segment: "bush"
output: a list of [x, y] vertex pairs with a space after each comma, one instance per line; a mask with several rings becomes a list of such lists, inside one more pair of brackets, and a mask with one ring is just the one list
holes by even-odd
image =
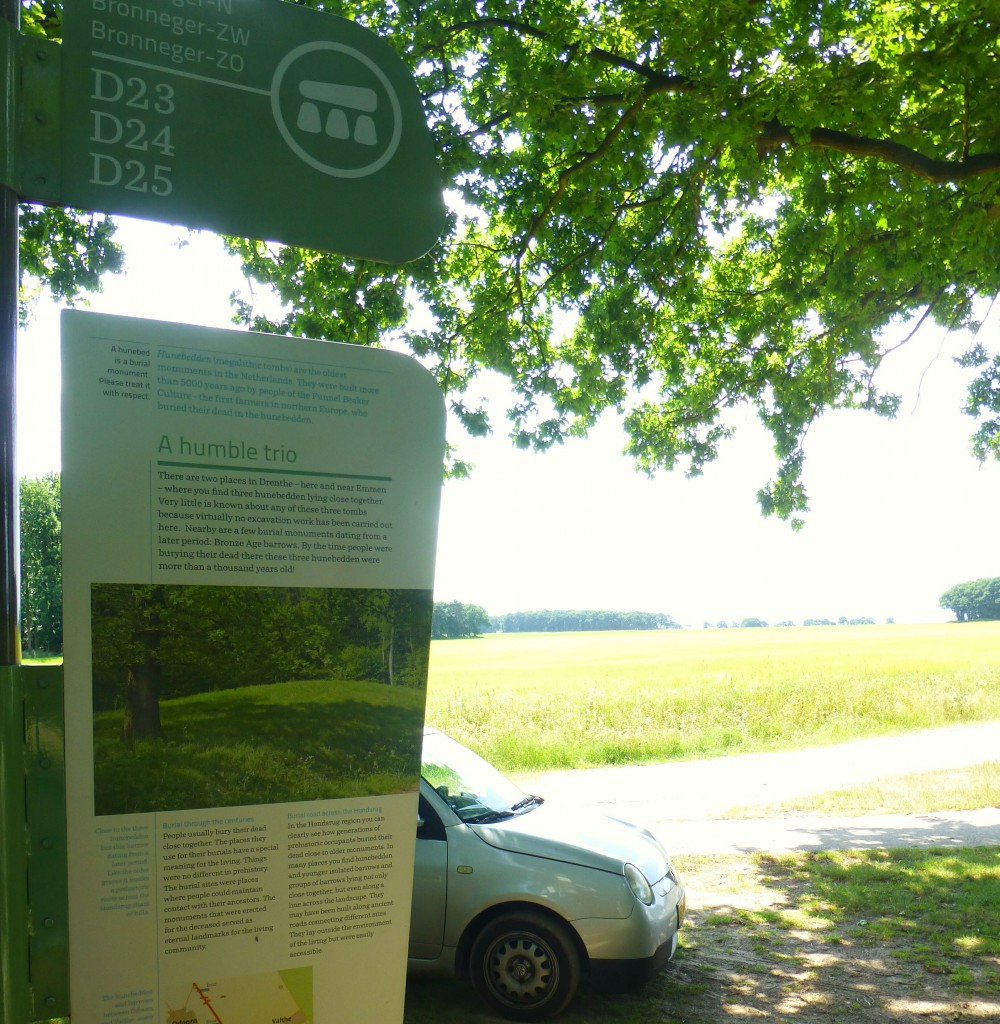
[[349, 645], [342, 650], [334, 665], [334, 674], [346, 679], [355, 680], [381, 680], [384, 673], [382, 659], [378, 651], [368, 647]]

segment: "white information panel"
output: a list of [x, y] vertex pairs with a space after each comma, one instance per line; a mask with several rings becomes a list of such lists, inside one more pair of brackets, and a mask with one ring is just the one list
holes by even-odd
[[411, 358], [381, 350], [68, 311], [63, 320], [63, 527], [72, 1017], [86, 1024], [320, 1024], [401, 1021], [444, 430], [443, 400], [431, 376]]

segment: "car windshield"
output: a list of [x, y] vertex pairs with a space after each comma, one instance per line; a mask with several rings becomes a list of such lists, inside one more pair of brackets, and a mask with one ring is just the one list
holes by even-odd
[[498, 821], [529, 810], [541, 803], [541, 799], [527, 795], [485, 760], [444, 734], [433, 732], [425, 734], [423, 739], [422, 772], [424, 778], [452, 808], [460, 819], [468, 823], [484, 823]]

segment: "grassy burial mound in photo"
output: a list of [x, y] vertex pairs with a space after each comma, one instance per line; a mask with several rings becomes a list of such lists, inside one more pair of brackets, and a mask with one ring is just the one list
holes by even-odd
[[397, 792], [414, 788], [419, 776], [420, 730], [425, 691], [432, 607], [430, 591], [408, 590], [183, 586], [154, 584], [94, 584], [91, 593], [96, 812], [102, 814], [256, 804]]
[[414, 789], [418, 780], [423, 691], [369, 682], [320, 679], [242, 687], [160, 701], [163, 737], [121, 742], [121, 712], [109, 711], [95, 715], [95, 810], [98, 815], [299, 801], [403, 792]]
[[1000, 719], [1000, 623], [952, 624], [505, 634], [432, 643], [427, 719], [508, 771], [533, 771], [658, 762], [798, 748], [966, 722]]

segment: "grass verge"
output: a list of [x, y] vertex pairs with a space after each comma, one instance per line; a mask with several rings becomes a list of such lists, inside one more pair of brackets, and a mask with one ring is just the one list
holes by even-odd
[[988, 762], [970, 767], [923, 773], [915, 773], [875, 780], [868, 784], [775, 803], [730, 808], [725, 814], [726, 818], [756, 818], [790, 815], [844, 816], [870, 814], [915, 814], [1000, 807], [1000, 762]]

